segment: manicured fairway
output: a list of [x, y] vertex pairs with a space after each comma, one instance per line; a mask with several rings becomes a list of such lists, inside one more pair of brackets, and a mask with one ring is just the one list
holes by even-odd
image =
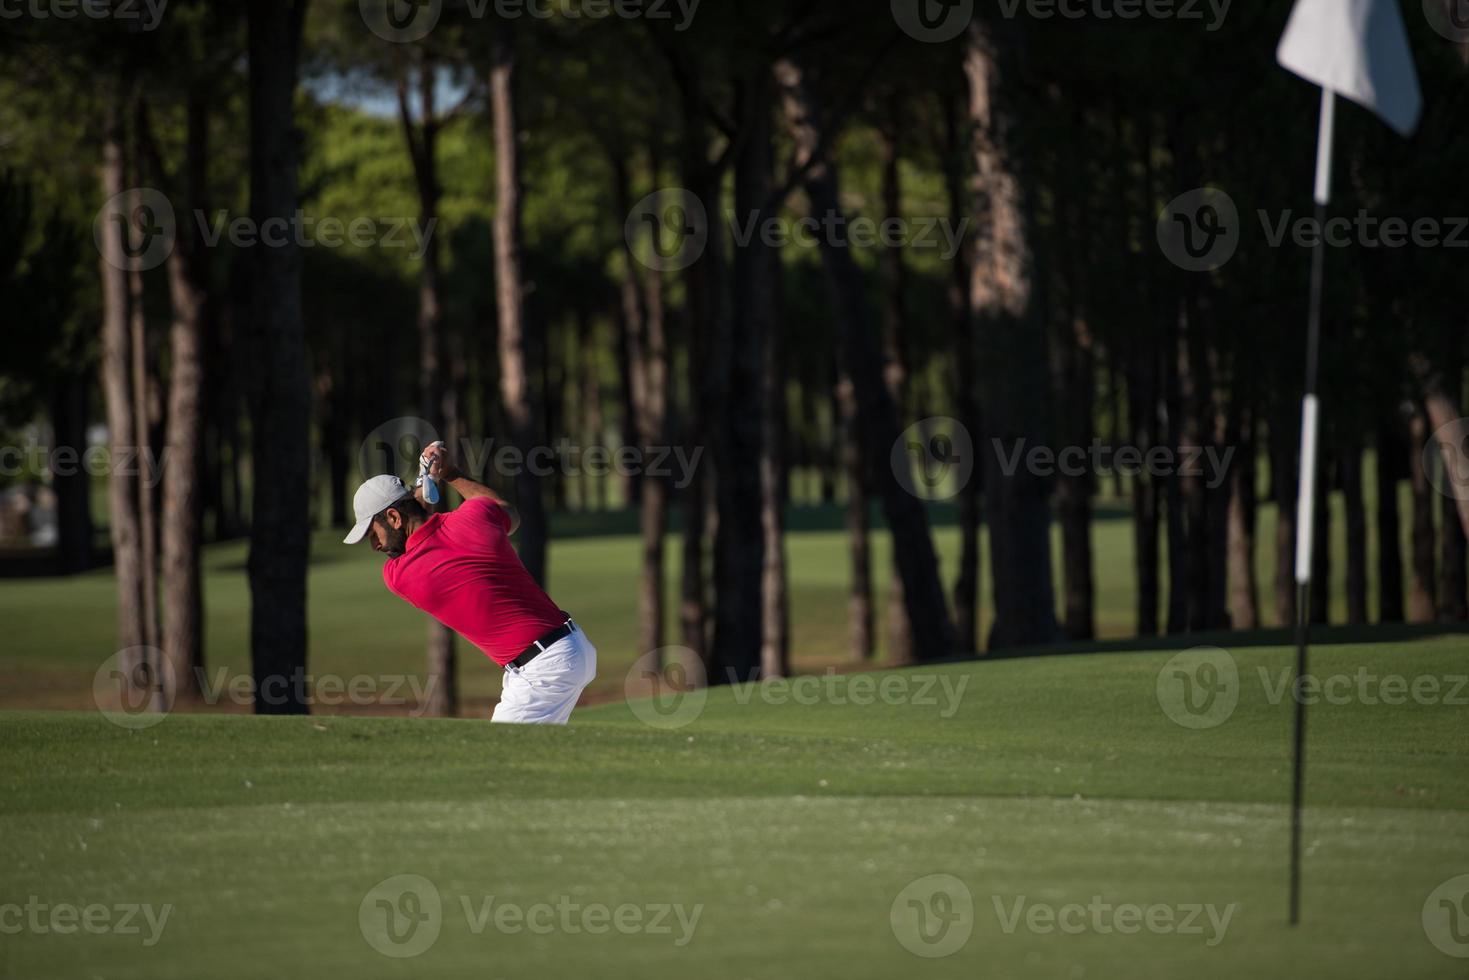
[[[1469, 643], [1462, 634], [1395, 644], [1322, 647], [1315, 666], [1335, 694], [1313, 708], [1308, 796], [1306, 922], [1294, 932], [1284, 926], [1290, 698], [1274, 696], [1290, 651], [1266, 647], [1229, 650], [1239, 704], [1213, 728], [1186, 729], [1164, 711], [1172, 651], [976, 663], [810, 683], [714, 690], [706, 702], [616, 703], [582, 711], [567, 730], [509, 729], [471, 720], [324, 717], [291, 719], [176, 714], [145, 730], [123, 730], [96, 713], [0, 713], [0, 904], [172, 907], [161, 928], [129, 934], [0, 933], [0, 977], [46, 977], [782, 977], [1458, 977], [1469, 963], [1436, 949], [1422, 920], [1430, 894], [1469, 869], [1469, 692], [1454, 685], [1469, 671]], [[1418, 685], [1419, 696], [1381, 704], [1391, 676]], [[932, 953], [968, 937], [950, 956], [919, 958], [903, 942]], [[916, 910], [928, 915], [928, 946], [917, 932]]]

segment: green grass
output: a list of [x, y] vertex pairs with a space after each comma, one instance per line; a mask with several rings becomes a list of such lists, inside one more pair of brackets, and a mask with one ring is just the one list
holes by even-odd
[[[1268, 696], [1292, 657], [1285, 647], [1238, 647], [1239, 706], [1215, 729], [1183, 729], [1160, 708], [1157, 681], [1171, 650], [959, 664], [920, 670], [840, 677], [793, 699], [781, 684], [716, 690], [687, 727], [660, 730], [639, 720], [648, 702], [584, 708], [567, 729], [508, 728], [471, 720], [329, 717], [282, 719], [179, 713], [138, 732], [115, 727], [97, 713], [0, 712], [0, 903], [146, 903], [174, 908], [155, 945], [127, 935], [0, 934], [0, 977], [502, 977], [1135, 977], [1462, 977], [1465, 964], [1436, 950], [1420, 922], [1426, 898], [1441, 882], [1469, 871], [1469, 692], [1443, 682], [1433, 703], [1325, 703], [1313, 708], [1307, 788], [1305, 923], [1295, 931], [1284, 926], [1290, 702]], [[1003, 925], [1014, 909], [1094, 901], [1232, 910], [1223, 933], [1063, 933]], [[501, 931], [475, 918], [492, 895], [494, 905], [680, 905], [698, 924], [669, 934]], [[443, 901], [439, 939], [417, 958], [391, 959], [372, 950], [359, 927], [359, 908], [376, 884], [402, 873], [426, 877]], [[889, 915], [904, 888], [935, 873], [957, 877], [972, 895], [971, 938], [951, 957], [920, 960], [901, 946]], [[1314, 663], [1321, 676], [1463, 677], [1469, 662], [1462, 635], [1392, 643], [1323, 646]]]

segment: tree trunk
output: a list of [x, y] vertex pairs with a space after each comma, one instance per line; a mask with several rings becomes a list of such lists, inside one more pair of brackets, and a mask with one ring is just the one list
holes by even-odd
[[846, 523], [850, 558], [850, 592], [848, 604], [848, 631], [854, 659], [860, 662], [870, 662], [875, 656], [874, 613], [872, 597], [868, 482], [857, 430], [857, 403], [853, 384], [849, 375], [838, 366], [835, 393], [841, 458], [847, 485]]
[[[143, 589], [138, 482], [118, 465], [136, 449], [132, 386], [128, 270], [130, 219], [111, 225], [104, 237], [100, 266], [103, 304], [102, 341], [102, 382], [113, 465], [109, 469], [109, 527], [117, 589], [117, 647], [125, 652], [122, 674], [127, 696], [138, 700], [149, 696], [150, 683], [148, 658], [141, 652], [146, 642], [143, 607]], [[126, 177], [122, 127], [115, 107], [109, 107], [100, 175], [106, 197], [111, 200], [125, 191]], [[124, 204], [119, 215], [131, 215], [132, 207]]]
[[1346, 581], [1347, 623], [1354, 625], [1362, 625], [1368, 623], [1367, 540], [1365, 502], [1363, 490], [1362, 449], [1354, 438], [1342, 447], [1339, 471], [1343, 489], [1346, 526]]
[[[515, 111], [515, 54], [508, 21], [497, 25], [490, 82], [495, 144], [496, 204], [494, 242], [501, 393], [509, 429], [522, 454], [534, 448], [538, 431], [534, 399], [531, 390], [521, 268], [521, 187]], [[544, 587], [547, 580], [547, 524], [539, 480], [528, 466], [522, 466], [516, 481], [516, 502], [520, 513], [519, 554], [529, 573]]]
[[[89, 570], [92, 566], [93, 528], [90, 499], [90, 477], [84, 466], [77, 466], [54, 474], [53, 483], [57, 498], [58, 532], [58, 568], [64, 574], [75, 574]], [[83, 376], [65, 372], [52, 395], [51, 414], [55, 445], [73, 447], [79, 455], [87, 450], [88, 406], [89, 381]]]
[[[842, 367], [855, 384], [858, 438], [866, 454], [867, 473], [881, 496], [904, 589], [905, 604], [912, 629], [914, 658], [921, 661], [947, 659], [959, 652], [944, 594], [926, 512], [922, 502], [903, 489], [891, 464], [891, 450], [901, 436], [898, 412], [883, 378], [884, 364], [877, 333], [867, 305], [863, 275], [849, 251], [823, 239], [821, 253], [832, 297]], [[775, 70], [783, 88], [786, 118], [796, 147], [797, 166], [804, 168], [806, 189], [813, 214], [839, 222], [842, 218], [838, 174], [830, 157], [817, 155], [820, 148], [831, 145], [798, 67], [789, 60], [782, 60]]]
[[1464, 531], [1457, 519], [1457, 507], [1454, 497], [1445, 495], [1440, 498], [1441, 513], [1440, 520], [1440, 587], [1438, 601], [1438, 618], [1443, 622], [1462, 622], [1469, 618], [1469, 597], [1466, 593], [1466, 540]]
[[[762, 376], [765, 340], [771, 333], [780, 257], [757, 235], [735, 251], [733, 263], [733, 319], [712, 353], [719, 376], [717, 403], [720, 414], [716, 437], [716, 488], [718, 524], [715, 534], [715, 610], [713, 660], [718, 683], [743, 682], [759, 677], [764, 634], [762, 593], [764, 562], [761, 466], [765, 425]], [[743, 83], [740, 94], [742, 135], [735, 161], [735, 220], [763, 222], [774, 179], [770, 127], [771, 104], [768, 79], [758, 76]]]
[[1274, 606], [1277, 625], [1291, 628], [1296, 622], [1295, 552], [1298, 463], [1296, 452], [1298, 444], [1292, 438], [1298, 428], [1285, 422], [1289, 409], [1281, 408], [1276, 414], [1269, 435], [1272, 468], [1271, 481], [1277, 513], [1276, 529], [1274, 581]]
[[1420, 405], [1415, 411], [1410, 426], [1409, 454], [1412, 496], [1411, 566], [1412, 572], [1408, 608], [1409, 622], [1426, 623], [1435, 619], [1437, 590], [1435, 543], [1436, 535], [1433, 510], [1434, 492], [1428, 479], [1421, 450], [1428, 436], [1428, 421]]
[[[1085, 236], [1074, 231], [1086, 227], [1085, 200], [1087, 174], [1081, 162], [1086, 151], [1080, 144], [1067, 146], [1071, 175], [1061, 179], [1056, 208], [1066, 233], [1062, 234], [1056, 248], [1061, 262], [1060, 294], [1064, 297], [1058, 317], [1052, 318], [1051, 379], [1053, 398], [1059, 410], [1062, 446], [1088, 447], [1092, 442], [1095, 389], [1095, 360], [1087, 306], [1087, 270], [1090, 259]], [[1091, 539], [1093, 473], [1084, 465], [1079, 472], [1067, 466], [1057, 477], [1057, 518], [1061, 529], [1064, 630], [1067, 640], [1090, 641], [1095, 636], [1093, 562]], [[1073, 131], [1084, 134], [1085, 118], [1079, 110], [1072, 120]]]
[[[419, 271], [417, 332], [419, 343], [418, 379], [422, 417], [451, 445], [458, 441], [458, 424], [445, 407], [454, 403], [443, 361], [444, 352], [441, 250], [437, 229], [441, 191], [437, 174], [437, 138], [440, 124], [436, 103], [437, 68], [431, 56], [424, 52], [414, 70], [417, 79], [401, 73], [397, 81], [399, 117], [414, 173], [421, 229], [428, 229]], [[426, 702], [422, 707], [426, 715], [454, 717], [459, 710], [455, 659], [456, 640], [453, 630], [426, 616]], [[415, 123], [410, 98], [411, 81], [417, 81], [419, 120]], [[448, 501], [442, 498], [436, 510], [447, 511]]]
[[966, 59], [974, 137], [976, 199], [987, 205], [971, 283], [971, 304], [980, 323], [988, 372], [984, 418], [991, 445], [983, 450], [986, 520], [989, 527], [995, 614], [988, 645], [991, 650], [1052, 642], [1057, 636], [1049, 534], [1050, 520], [1047, 483], [1023, 464], [1013, 468], [1000, 464], [1044, 440], [1047, 429], [1046, 342], [1033, 300], [1034, 267], [1029, 238], [1033, 222], [1032, 205], [1024, 196], [1026, 185], [1014, 143], [1018, 112], [1002, 98], [1000, 57], [1020, 58], [1013, 44], [998, 45], [988, 26], [977, 20], [971, 24]]
[[[947, 298], [952, 321], [954, 399], [959, 423], [969, 432], [972, 446], [980, 446], [979, 417], [976, 401], [973, 313], [970, 303], [971, 251], [967, 234], [951, 262]], [[955, 622], [960, 651], [978, 650], [980, 565], [980, 502], [983, 484], [978, 466], [967, 485], [960, 489], [958, 501], [960, 552], [954, 595]], [[951, 226], [959, 229], [972, 219], [973, 203], [968, 198], [965, 180], [965, 129], [962, 104], [957, 93], [949, 93], [944, 100], [945, 138], [945, 180]], [[962, 76], [955, 81], [962, 86]]]
[[[163, 561], [163, 651], [172, 669], [169, 673], [182, 692], [197, 694], [200, 686], [194, 667], [203, 663], [203, 600], [200, 561], [202, 502], [201, 494], [204, 366], [203, 322], [209, 294], [207, 259], [194, 222], [181, 222], [175, 249], [167, 261], [173, 317], [170, 334], [170, 374], [167, 433], [170, 468], [164, 484]], [[204, 195], [207, 183], [209, 105], [205, 94], [199, 89], [189, 93], [183, 199], [189, 210], [207, 211]]]
[[1404, 617], [1401, 539], [1399, 508], [1398, 477], [1401, 458], [1405, 455], [1400, 439], [1395, 438], [1391, 421], [1384, 421], [1377, 430], [1376, 488], [1378, 565], [1379, 622], [1388, 623], [1402, 622]]
[[[905, 314], [906, 273], [902, 247], [884, 247], [880, 256], [883, 293], [882, 317], [884, 377], [901, 426], [907, 402], [908, 361]], [[879, 144], [881, 159], [881, 191], [884, 221], [901, 220], [900, 150], [902, 129], [902, 107], [897, 95], [889, 94], [885, 122]], [[897, 569], [895, 548], [886, 614], [887, 660], [897, 665], [914, 662], [913, 631], [906, 612], [902, 578]]]
[[1311, 575], [1310, 604], [1309, 614], [1312, 624], [1325, 624], [1329, 622], [1330, 602], [1332, 583], [1331, 571], [1332, 539], [1331, 531], [1332, 519], [1330, 508], [1330, 460], [1323, 458], [1320, 462], [1315, 488], [1315, 497]]
[[[301, 251], [291, 242], [252, 250], [251, 292], [255, 363], [253, 480], [251, 541], [248, 565], [251, 590], [251, 644], [258, 714], [305, 714], [308, 708], [301, 682], [307, 659], [306, 575], [310, 541], [306, 500], [310, 483], [309, 421], [311, 410], [301, 299]], [[251, 212], [257, 227], [291, 221], [298, 204], [294, 117], [297, 64], [306, 0], [257, 0], [248, 6], [251, 131]]]
[[1459, 336], [1443, 358], [1441, 370], [1433, 370], [1421, 356], [1413, 359], [1423, 392], [1428, 424], [1436, 441], [1443, 472], [1440, 477], [1440, 571], [1437, 610], [1439, 621], [1458, 622], [1469, 618], [1469, 593], [1466, 589], [1466, 537], [1469, 533], [1469, 442], [1463, 420], [1463, 371]]
[[1465, 446], [1466, 433], [1463, 422], [1462, 355], [1456, 346], [1449, 349], [1440, 368], [1417, 352], [1410, 357], [1410, 364], [1419, 384], [1427, 420], [1427, 427], [1439, 444], [1440, 456], [1446, 470], [1444, 478], [1456, 503], [1455, 509], [1463, 535], [1469, 535], [1469, 447]]
[[[1159, 628], [1159, 498], [1157, 480], [1140, 467], [1138, 472], [1132, 479], [1132, 502], [1137, 592], [1136, 620], [1138, 636], [1156, 636]], [[1134, 354], [1134, 368], [1129, 389], [1129, 410], [1134, 444], [1144, 457], [1150, 452], [1157, 438], [1157, 373], [1156, 358], [1147, 344], [1142, 354]]]
[[[624, 319], [637, 445], [649, 461], [667, 441], [667, 419], [669, 362], [662, 272], [643, 265], [624, 236]], [[664, 573], [664, 544], [667, 531], [668, 482], [660, 476], [646, 473], [640, 480], [641, 569], [639, 579], [639, 652], [646, 655], [664, 648], [665, 602]], [[615, 200], [619, 217], [630, 213], [633, 206], [631, 180], [624, 154], [613, 150], [611, 160], [616, 187]], [[656, 150], [651, 159], [652, 180], [657, 183], [659, 169]]]
[[[576, 313], [577, 340], [580, 380], [579, 414], [583, 441], [588, 448], [603, 445], [603, 424], [598, 353], [593, 315], [585, 303], [578, 303]], [[584, 511], [599, 511], [606, 509], [606, 483], [603, 477], [587, 473], [582, 476], [580, 504]]]
[[[709, 400], [716, 387], [709, 382], [711, 374], [708, 355], [709, 338], [719, 338], [723, 329], [721, 258], [722, 235], [711, 233], [702, 255], [685, 271], [687, 372], [689, 399], [683, 443], [691, 454], [705, 447], [709, 419], [715, 416]], [[707, 680], [710, 663], [704, 548], [706, 532], [706, 514], [710, 496], [705, 466], [694, 468], [683, 491], [683, 530], [680, 617], [682, 645], [699, 661]], [[706, 161], [700, 116], [703, 107], [695, 99], [685, 104], [685, 146], [681, 167], [690, 189], [704, 205], [706, 214], [717, 215], [719, 206], [719, 186], [716, 172]], [[685, 92], [686, 100], [697, 95]]]
[[762, 412], [761, 451], [759, 463], [762, 545], [761, 609], [761, 677], [784, 677], [790, 673], [788, 596], [784, 534], [785, 474], [785, 383], [780, 316], [780, 274], [779, 255], [771, 255], [771, 284], [774, 290], [769, 315], [764, 322], [765, 333], [762, 346], [760, 387]]
[[1256, 504], [1256, 426], [1252, 409], [1244, 406], [1235, 416], [1234, 430], [1237, 441], [1236, 461], [1227, 484], [1229, 496], [1228, 513], [1227, 572], [1230, 626], [1236, 630], [1256, 630], [1260, 623], [1257, 576], [1255, 568]]
[[[146, 313], [144, 281], [141, 268], [134, 266], [128, 271], [129, 319], [133, 429], [139, 464], [137, 468], [139, 528], [144, 641], [148, 647], [157, 648], [161, 644], [158, 584], [158, 524], [157, 489], [154, 470], [149, 461], [158, 458], [150, 408], [156, 382], [156, 368]], [[130, 186], [143, 186], [143, 115], [140, 101], [135, 103], [132, 161], [129, 168]]]

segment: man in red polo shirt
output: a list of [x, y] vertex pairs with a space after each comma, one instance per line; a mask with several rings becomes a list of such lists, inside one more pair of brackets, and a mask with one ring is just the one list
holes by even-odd
[[374, 549], [389, 556], [382, 574], [389, 590], [465, 637], [505, 670], [501, 699], [492, 717], [497, 722], [565, 724], [596, 669], [596, 650], [572, 620], [545, 593], [526, 570], [508, 539], [519, 524], [514, 509], [487, 487], [462, 475], [440, 443], [425, 451], [430, 479], [454, 487], [465, 503], [450, 513], [429, 513], [421, 497], [394, 475], [378, 476], [363, 483], [353, 499], [357, 522], [344, 541], [350, 545], [368, 538]]

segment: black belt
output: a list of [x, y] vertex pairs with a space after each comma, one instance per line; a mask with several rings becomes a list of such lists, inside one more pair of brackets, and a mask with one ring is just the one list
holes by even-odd
[[530, 645], [508, 665], [518, 668], [523, 668], [552, 645], [576, 631], [577, 627], [571, 619], [567, 619], [565, 623], [551, 630], [537, 639]]

